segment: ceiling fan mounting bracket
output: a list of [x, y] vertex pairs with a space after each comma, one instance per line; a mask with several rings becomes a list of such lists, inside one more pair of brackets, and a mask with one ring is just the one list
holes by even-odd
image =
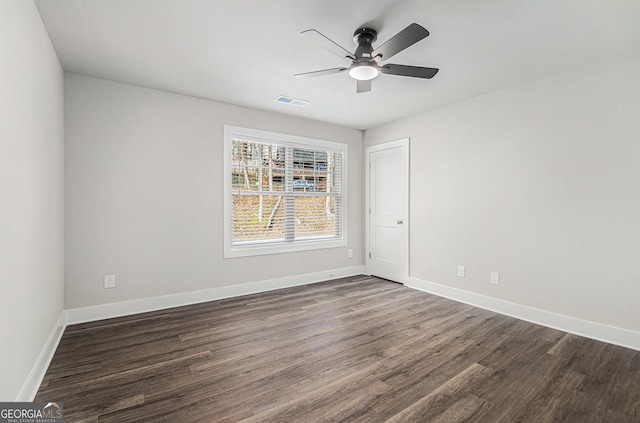
[[373, 29], [369, 28], [358, 28], [354, 33], [353, 42], [358, 45], [364, 42], [370, 44], [377, 40], [377, 31]]

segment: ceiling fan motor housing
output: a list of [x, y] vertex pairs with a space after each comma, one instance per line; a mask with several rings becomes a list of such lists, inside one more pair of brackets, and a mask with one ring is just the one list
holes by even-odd
[[371, 54], [373, 51], [372, 43], [377, 40], [377, 31], [373, 29], [369, 28], [360, 28], [355, 31], [353, 39], [358, 46], [355, 52], [356, 62], [364, 61], [368, 62], [372, 59]]

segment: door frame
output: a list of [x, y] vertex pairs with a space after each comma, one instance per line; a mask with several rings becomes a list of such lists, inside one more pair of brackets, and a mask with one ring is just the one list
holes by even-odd
[[406, 160], [405, 164], [406, 180], [406, 187], [407, 201], [405, 213], [406, 218], [404, 227], [406, 231], [406, 249], [407, 253], [402, 262], [402, 271], [401, 280], [395, 281], [404, 284], [409, 282], [410, 230], [410, 146], [410, 138], [407, 137], [393, 141], [377, 144], [366, 148], [365, 151], [366, 158], [365, 163], [365, 242], [366, 249], [365, 258], [365, 273], [371, 276], [371, 260], [370, 229], [371, 231], [370, 214], [371, 207], [370, 200], [370, 177], [371, 163], [370, 159], [371, 153], [401, 147], [406, 148]]

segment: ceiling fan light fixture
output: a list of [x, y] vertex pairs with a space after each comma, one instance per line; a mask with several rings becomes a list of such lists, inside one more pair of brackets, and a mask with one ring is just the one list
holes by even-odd
[[367, 63], [362, 63], [358, 64], [354, 64], [349, 70], [349, 74], [352, 78], [357, 80], [364, 81], [373, 79], [379, 75], [379, 71], [377, 66]]

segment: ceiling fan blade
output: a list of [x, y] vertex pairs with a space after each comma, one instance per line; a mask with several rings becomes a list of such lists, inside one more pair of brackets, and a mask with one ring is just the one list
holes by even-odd
[[293, 75], [298, 78], [305, 79], [322, 76], [338, 73], [346, 70], [346, 68], [330, 68], [332, 69], [328, 69], [322, 70], [303, 73]]
[[299, 34], [309, 40], [317, 44], [321, 47], [330, 52], [344, 59], [355, 60], [353, 54], [335, 42], [314, 29], [304, 31]]
[[434, 77], [439, 70], [438, 68], [432, 68], [413, 66], [393, 64], [387, 64], [381, 67], [380, 66], [380, 71], [385, 74], [412, 77], [423, 78], [430, 79]]
[[357, 80], [356, 94], [357, 93], [362, 93], [371, 91], [372, 81], [373, 80]]
[[381, 56], [381, 60], [388, 60], [393, 56], [428, 36], [429, 32], [422, 26], [416, 23], [412, 23], [376, 49], [372, 53], [372, 57]]

